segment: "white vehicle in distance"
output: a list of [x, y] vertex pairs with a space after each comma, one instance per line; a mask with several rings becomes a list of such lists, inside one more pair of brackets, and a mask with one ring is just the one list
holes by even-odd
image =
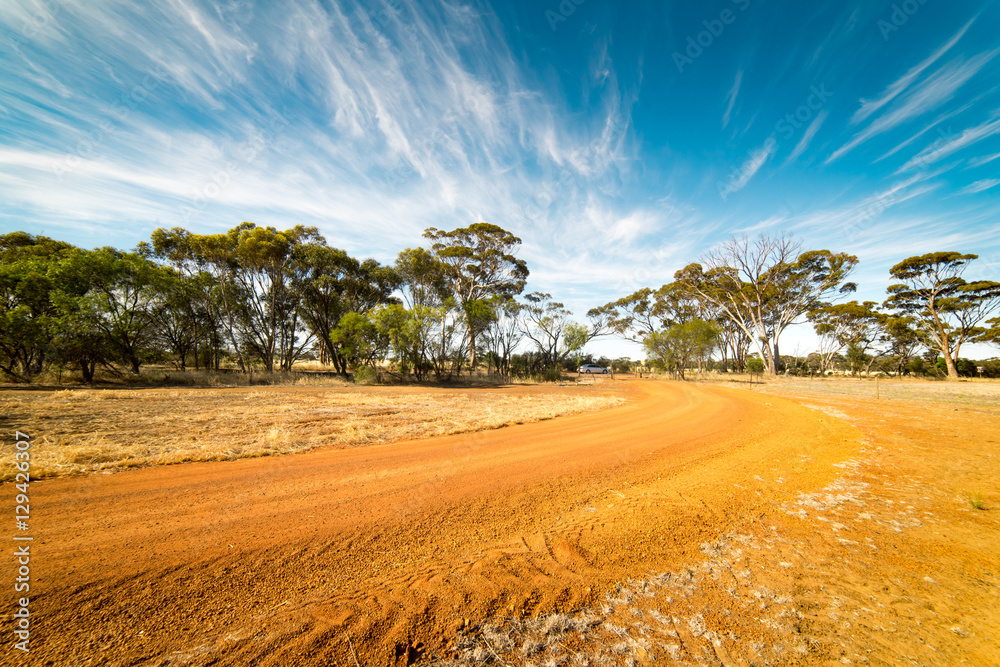
[[578, 368], [578, 373], [593, 374], [607, 374], [610, 372], [607, 368], [594, 364], [584, 364]]

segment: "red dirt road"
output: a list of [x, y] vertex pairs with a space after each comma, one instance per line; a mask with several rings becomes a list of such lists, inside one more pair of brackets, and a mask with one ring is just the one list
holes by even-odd
[[[831, 465], [851, 457], [860, 447], [860, 432], [842, 421], [781, 398], [730, 389], [661, 382], [627, 382], [631, 403], [611, 410], [487, 432], [350, 449], [331, 449], [280, 457], [142, 469], [123, 473], [42, 481], [32, 484], [32, 651], [25, 659], [4, 649], [0, 664], [61, 665], [400, 665], [444, 655], [456, 632], [473, 620], [512, 615], [530, 615], [592, 603], [619, 581], [699, 560], [701, 545], [731, 531], [751, 530], [769, 507], [830, 483], [838, 471]], [[13, 591], [9, 566], [0, 580], [0, 590]]]

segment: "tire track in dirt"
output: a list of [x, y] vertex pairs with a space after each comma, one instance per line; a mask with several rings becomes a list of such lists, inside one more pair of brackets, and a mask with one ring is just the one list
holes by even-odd
[[853, 428], [785, 400], [730, 390], [669, 383], [623, 383], [634, 400], [621, 408], [495, 431], [348, 450], [328, 450], [283, 457], [146, 469], [109, 476], [45, 481], [35, 485], [37, 589], [33, 612], [39, 618], [30, 664], [117, 665], [354, 665], [406, 665], [443, 653], [458, 631], [481, 619], [536, 615], [578, 608], [601, 599], [615, 583], [691, 561], [705, 543], [755, 524], [767, 507], [830, 483], [836, 472], [830, 464], [850, 456], [860, 445]]
[[514, 618], [494, 619], [461, 634], [451, 658], [433, 662], [436, 667], [463, 667], [498, 662], [529, 665], [822, 665], [844, 664], [999, 665], [996, 637], [1000, 631], [1000, 560], [996, 548], [1000, 525], [992, 512], [971, 511], [966, 499], [952, 495], [971, 479], [997, 477], [1000, 452], [988, 436], [1000, 429], [1000, 412], [975, 409], [962, 416], [951, 406], [880, 404], [843, 406], [838, 403], [807, 406], [858, 426], [866, 440], [852, 457], [832, 465], [836, 477], [822, 489], [801, 490], [763, 513], [762, 520], [700, 545], [703, 556], [677, 569], [620, 582], [599, 602], [568, 613], [545, 614], [537, 619]]

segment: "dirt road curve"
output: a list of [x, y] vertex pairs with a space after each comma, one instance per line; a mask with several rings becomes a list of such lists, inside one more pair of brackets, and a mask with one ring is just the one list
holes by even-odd
[[[32, 485], [33, 551], [32, 651], [26, 665], [397, 665], [440, 657], [462, 627], [482, 619], [570, 610], [602, 598], [616, 582], [703, 560], [702, 545], [732, 531], [767, 531], [756, 522], [769, 508], [830, 483], [839, 470], [832, 465], [850, 457], [861, 447], [859, 432], [842, 421], [782, 398], [735, 390], [660, 382], [631, 382], [627, 390], [634, 400], [621, 408], [482, 433], [271, 458], [173, 466], [39, 482]], [[16, 656], [4, 650], [0, 660], [9, 664]], [[2, 590], [13, 589], [5, 569]]]

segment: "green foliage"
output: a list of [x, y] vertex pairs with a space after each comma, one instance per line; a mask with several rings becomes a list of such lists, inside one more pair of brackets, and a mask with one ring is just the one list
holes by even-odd
[[381, 375], [376, 369], [370, 366], [361, 366], [354, 371], [353, 376], [354, 382], [359, 385], [368, 385], [380, 383]]
[[833, 342], [824, 346], [825, 356], [822, 360], [824, 369], [828, 365], [830, 356], [841, 349], [847, 348], [846, 356], [851, 368], [852, 372], [869, 372], [873, 363], [888, 350], [878, 348], [878, 344], [887, 342], [889, 338], [888, 330], [889, 316], [877, 310], [877, 303], [868, 301], [862, 303], [851, 301], [843, 304], [827, 305], [809, 312], [808, 317], [813, 322], [816, 334]]
[[977, 491], [968, 495], [968, 501], [970, 505], [973, 509], [980, 510], [984, 510], [985, 506], [981, 491]]
[[443, 314], [441, 309], [417, 304], [410, 309], [400, 304], [389, 304], [373, 311], [372, 317], [377, 331], [389, 341], [394, 355], [400, 365], [401, 372], [407, 376], [412, 370], [417, 380], [423, 379], [424, 374], [434, 366], [427, 356], [432, 344], [431, 337]]
[[973, 254], [962, 254], [954, 251], [930, 253], [905, 259], [890, 269], [892, 277], [902, 282], [888, 287], [889, 297], [884, 304], [899, 314], [911, 318], [924, 343], [943, 355], [948, 378], [959, 378], [958, 362], [960, 350], [964, 343], [974, 341], [988, 333], [979, 325], [1000, 307], [1000, 282], [986, 281], [968, 282], [961, 277], [969, 263], [979, 257]]
[[708, 257], [705, 267], [698, 263], [689, 265], [675, 274], [675, 279], [705, 302], [718, 309], [732, 325], [740, 329], [746, 342], [755, 341], [769, 371], [773, 375], [778, 369], [777, 343], [782, 333], [805, 313], [818, 309], [834, 294], [855, 291], [856, 285], [845, 281], [859, 261], [856, 256], [822, 250], [800, 252], [800, 246], [786, 236], [765, 236], [752, 240], [745, 236], [731, 239]]
[[746, 366], [747, 371], [753, 374], [762, 374], [765, 369], [764, 361], [758, 357], [752, 357], [747, 359]]
[[568, 322], [563, 331], [563, 356], [570, 356], [582, 351], [591, 338], [591, 332], [586, 326], [573, 322]]
[[366, 314], [351, 312], [344, 315], [332, 333], [331, 337], [334, 342], [339, 345], [340, 352], [350, 365], [356, 368], [365, 365], [373, 367], [377, 361], [384, 359], [390, 344], [388, 337], [375, 324]]
[[687, 367], [693, 360], [707, 358], [716, 344], [719, 334], [718, 328], [711, 323], [699, 319], [695, 319], [684, 323], [673, 325], [665, 330], [649, 334], [644, 341], [644, 347], [650, 360], [661, 365], [665, 368], [677, 372], [683, 380]]
[[590, 315], [605, 315], [607, 319], [606, 327], [626, 339], [642, 342], [646, 336], [655, 333], [675, 324], [680, 324], [697, 318], [704, 307], [695, 291], [681, 281], [666, 284], [657, 290], [644, 288], [630, 295], [591, 311]]
[[[424, 237], [434, 242], [431, 250], [444, 269], [440, 275], [447, 292], [454, 299], [466, 316], [470, 367], [475, 366], [476, 352], [476, 338], [484, 325], [483, 312], [477, 302], [514, 297], [522, 292], [529, 273], [526, 263], [513, 254], [522, 241], [501, 227], [487, 223], [478, 223], [447, 232], [433, 228], [426, 229]], [[407, 257], [407, 262], [417, 262], [423, 267], [425, 259], [418, 257]]]

